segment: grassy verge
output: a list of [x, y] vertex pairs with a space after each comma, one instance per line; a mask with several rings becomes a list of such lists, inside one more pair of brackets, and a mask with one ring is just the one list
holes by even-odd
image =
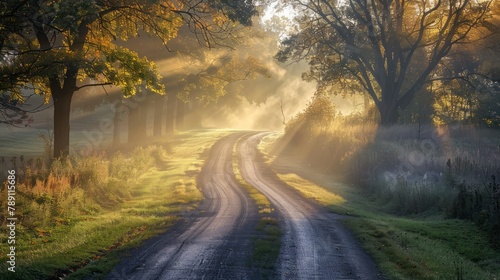
[[259, 222], [257, 229], [261, 233], [261, 237], [255, 241], [253, 256], [256, 265], [261, 268], [261, 275], [265, 278], [271, 278], [272, 274], [274, 268], [278, 258], [281, 245], [281, 237], [282, 233], [277, 219], [270, 217], [262, 217]]
[[239, 185], [242, 186], [256, 204], [259, 210], [260, 219], [256, 228], [259, 234], [254, 240], [252, 259], [252, 265], [260, 269], [262, 279], [270, 279], [272, 276], [273, 270], [278, 258], [281, 245], [281, 231], [278, 220], [272, 215], [274, 210], [265, 195], [245, 181], [241, 175], [239, 167], [239, 161], [236, 149], [238, 145], [235, 145], [233, 152], [233, 157], [232, 166], [235, 177]]
[[[358, 192], [350, 186], [340, 183], [335, 177], [317, 173], [306, 167], [302, 166], [291, 159], [284, 160], [276, 159], [271, 167], [276, 170], [280, 179], [296, 189], [306, 197], [313, 199], [339, 213], [351, 215], [345, 222], [358, 238], [364, 247], [375, 259], [381, 269], [389, 279], [500, 279], [500, 252], [491, 248], [487, 234], [470, 221], [451, 219], [445, 219], [440, 216], [422, 215], [418, 217], [403, 217], [391, 215], [382, 211], [383, 207]], [[267, 148], [265, 145], [260, 147], [264, 152]], [[284, 172], [292, 169], [294, 173]]]
[[[180, 133], [171, 143], [172, 151], [161, 159], [162, 162], [141, 173], [135, 180], [125, 180], [119, 182], [130, 182], [130, 186], [125, 184], [117, 187], [129, 190], [130, 195], [111, 207], [101, 207], [92, 212], [75, 213], [64, 219], [51, 219], [41, 227], [34, 225], [30, 228], [25, 227], [22, 220], [18, 223], [16, 241], [16, 273], [7, 273], [5, 262], [0, 265], [1, 272], [0, 279], [53, 279], [65, 275], [69, 279], [82, 279], [90, 276], [94, 279], [101, 279], [116, 265], [127, 250], [138, 245], [143, 241], [164, 231], [179, 219], [181, 214], [196, 207], [203, 196], [196, 186], [196, 177], [199, 172], [210, 147], [221, 137], [230, 133], [229, 131], [209, 130]], [[2, 256], [7, 254], [7, 234], [3, 230], [0, 235], [1, 245], [0, 249]], [[35, 205], [34, 211], [49, 211], [43, 204]], [[83, 196], [83, 201], [91, 199]], [[19, 208], [29, 206], [19, 204]], [[57, 209], [64, 210], [64, 206]]]

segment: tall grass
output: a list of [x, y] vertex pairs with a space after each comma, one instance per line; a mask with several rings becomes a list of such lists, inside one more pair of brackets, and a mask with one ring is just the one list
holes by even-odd
[[284, 135], [279, 141], [277, 147], [285, 147], [275, 153], [292, 154], [316, 169], [342, 177], [378, 201], [388, 212], [401, 215], [419, 214], [427, 212], [451, 218], [471, 219], [490, 232], [495, 245], [500, 245], [500, 221], [498, 211], [499, 188], [495, 178], [500, 178], [500, 131], [493, 129], [483, 129], [471, 126], [438, 126], [410, 124], [382, 127], [370, 122], [361, 123], [354, 118], [338, 116], [329, 101], [322, 97], [316, 97], [307, 108], [287, 124]]
[[[71, 157], [55, 160], [49, 165], [41, 158], [30, 160], [22, 166], [17, 166], [18, 170], [23, 169], [17, 183], [16, 190], [17, 195], [16, 202], [19, 210], [16, 214], [25, 228], [32, 231], [40, 228], [52, 226], [61, 220], [67, 220], [82, 214], [96, 214], [103, 209], [110, 209], [129, 198], [131, 190], [137, 183], [138, 176], [155, 165], [154, 155], [165, 153], [162, 147], [152, 146], [148, 148], [137, 148], [128, 158], [119, 152], [109, 159], [102, 155], [97, 155], [86, 157]], [[1, 207], [7, 210], [7, 188], [1, 188], [0, 194], [2, 198]], [[0, 219], [5, 223], [5, 213], [0, 211]]]
[[[50, 161], [41, 157], [22, 161], [20, 156], [13, 160], [5, 159], [4, 168], [11, 168], [15, 165], [17, 178], [16, 215], [19, 219], [16, 228], [16, 274], [4, 274], [11, 279], [100, 279], [113, 268], [121, 258], [127, 255], [129, 249], [149, 238], [163, 232], [179, 219], [180, 215], [195, 208], [203, 196], [196, 184], [196, 178], [209, 149], [219, 138], [232, 132], [224, 130], [186, 131], [175, 136], [171, 141], [156, 141], [155, 145], [136, 149], [129, 152], [90, 155], [83, 157], [70, 157], [64, 160]], [[8, 248], [6, 231], [0, 233], [0, 253], [6, 255]], [[0, 207], [5, 207], [6, 195], [4, 187], [0, 192]], [[7, 269], [7, 262], [0, 265], [0, 280]], [[6, 217], [2, 217], [2, 227]]]
[[360, 124], [347, 127], [343, 125], [345, 119], [337, 115], [335, 109], [327, 97], [317, 96], [311, 102], [305, 110], [297, 115], [289, 122], [285, 128], [285, 133], [275, 146], [276, 148], [272, 153], [279, 154], [283, 152], [291, 154], [300, 158], [309, 164], [321, 170], [330, 172], [338, 170], [343, 166], [345, 161], [351, 157], [353, 153], [369, 143], [373, 141], [376, 130], [376, 126]]

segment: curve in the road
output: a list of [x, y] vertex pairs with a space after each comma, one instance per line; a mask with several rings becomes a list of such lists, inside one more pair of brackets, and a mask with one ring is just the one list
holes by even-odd
[[107, 279], [137, 279], [141, 280], [174, 279], [258, 279], [261, 275], [257, 269], [248, 264], [251, 260], [253, 234], [259, 218], [257, 207], [235, 181], [232, 169], [232, 153], [238, 139], [243, 138], [237, 148], [240, 160], [240, 167], [242, 175], [246, 181], [261, 191], [271, 202], [279, 217], [283, 234], [281, 250], [275, 275], [281, 279], [380, 279], [380, 274], [371, 258], [361, 249], [351, 234], [341, 224], [339, 215], [329, 212], [323, 207], [302, 197], [279, 179], [264, 163], [257, 149], [257, 145], [266, 133], [236, 133], [219, 140], [212, 148], [209, 156], [199, 176], [199, 182], [205, 197], [198, 210], [184, 217], [183, 222], [179, 223], [167, 232], [146, 242], [142, 247], [132, 251], [130, 256], [115, 268]]
[[347, 231], [339, 220], [340, 216], [329, 212], [319, 205], [304, 198], [277, 178], [274, 173], [267, 168], [257, 150], [257, 144], [267, 133], [259, 133], [246, 138], [238, 147], [241, 173], [244, 179], [267, 196], [281, 216], [282, 220], [282, 229], [284, 233], [281, 252], [278, 262], [280, 279], [380, 279], [381, 275], [374, 262], [360, 247], [352, 235]]
[[251, 253], [251, 236], [245, 235], [255, 227], [254, 216], [257, 212], [256, 208], [235, 181], [231, 166], [233, 148], [236, 142], [243, 134], [233, 134], [219, 141], [212, 147], [210, 155], [199, 176], [199, 183], [202, 187], [205, 199], [202, 204], [202, 217], [198, 217], [188, 226], [182, 226], [176, 229], [155, 241], [139, 249], [127, 260], [120, 265], [109, 275], [108, 279], [252, 279], [255, 274], [248, 267], [248, 260]]

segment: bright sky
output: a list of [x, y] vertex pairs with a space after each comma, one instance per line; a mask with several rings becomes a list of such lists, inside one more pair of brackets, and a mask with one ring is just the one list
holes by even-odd
[[[261, 21], [263, 25], [267, 26], [275, 30], [275, 31], [279, 30], [280, 38], [284, 37], [292, 31], [296, 24], [293, 19], [297, 16], [297, 12], [289, 5], [285, 6], [278, 2], [274, 2], [267, 7], [264, 11], [261, 17]], [[286, 20], [286, 22], [279, 26], [273, 26], [272, 21], [273, 17], [281, 18]]]

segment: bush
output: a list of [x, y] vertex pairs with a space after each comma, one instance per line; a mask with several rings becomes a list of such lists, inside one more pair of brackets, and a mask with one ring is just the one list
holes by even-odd
[[463, 182], [457, 186], [457, 192], [453, 203], [448, 211], [448, 217], [454, 218], [471, 220], [489, 232], [493, 242], [496, 247], [500, 247], [500, 185], [496, 181], [496, 176], [491, 176], [489, 184], [486, 186], [471, 186]]
[[[330, 100], [324, 96], [316, 96], [309, 104], [307, 108], [292, 119], [286, 126], [284, 135], [280, 140], [279, 146], [285, 147], [283, 152], [291, 154], [300, 158], [312, 166], [325, 171], [339, 170], [342, 164], [356, 149], [367, 141], [365, 135], [357, 134], [358, 129], [351, 129], [346, 133], [340, 125], [342, 122], [341, 117], [336, 115], [336, 111]], [[358, 135], [353, 137], [353, 133]]]
[[[138, 183], [136, 179], [150, 168], [155, 166], [157, 159], [166, 157], [166, 153], [162, 147], [151, 146], [147, 148], [138, 148], [127, 158], [121, 153], [116, 153], [109, 161], [104, 155], [97, 155], [80, 158], [72, 157], [53, 160], [49, 166], [42, 158], [33, 159], [22, 163], [25, 170], [20, 170], [16, 188], [16, 204], [20, 210], [16, 213], [25, 228], [34, 229], [53, 225], [57, 221], [66, 220], [82, 214], [94, 214], [105, 208], [112, 208], [130, 198], [130, 190]], [[7, 188], [2, 188], [0, 194], [2, 198], [1, 207], [7, 208]], [[5, 221], [5, 213], [0, 213], [0, 218]]]
[[[285, 146], [283, 152], [296, 156], [315, 168], [342, 176], [351, 183], [380, 201], [388, 211], [404, 215], [422, 213], [428, 211], [443, 213], [452, 218], [473, 220], [500, 236], [498, 216], [499, 195], [498, 184], [493, 180], [486, 188], [485, 183], [492, 174], [500, 175], [500, 160], [498, 131], [481, 129], [469, 126], [440, 126], [396, 125], [389, 127], [380, 127], [370, 122], [359, 124], [363, 117], [358, 115], [344, 117], [337, 115], [328, 98], [319, 96], [314, 98], [307, 108], [288, 123], [283, 136], [277, 146]], [[465, 181], [469, 184], [459, 184]]]

